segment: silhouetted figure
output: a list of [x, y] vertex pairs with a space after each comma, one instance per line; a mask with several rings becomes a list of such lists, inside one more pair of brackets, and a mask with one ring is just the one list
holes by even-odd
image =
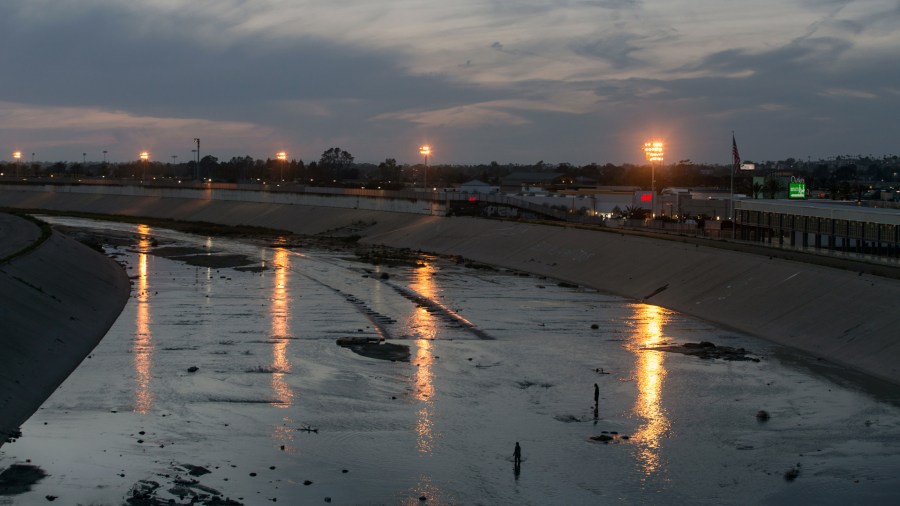
[[595, 426], [598, 422], [598, 407], [595, 403], [595, 405], [593, 413], [593, 422]]
[[594, 386], [594, 395], [595, 407], [598, 406], [599, 398], [599, 388], [597, 383], [595, 383]]
[[521, 448], [518, 442], [516, 442], [513, 456], [514, 458], [514, 464], [515, 466], [519, 466], [521, 462]]

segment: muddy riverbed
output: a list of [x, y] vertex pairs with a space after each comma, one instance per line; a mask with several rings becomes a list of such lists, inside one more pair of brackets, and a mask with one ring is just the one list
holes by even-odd
[[[191, 504], [640, 504], [891, 504], [900, 492], [900, 413], [897, 389], [869, 382], [809, 357], [657, 307], [514, 272], [468, 267], [458, 259], [423, 257], [417, 262], [361, 262], [348, 252], [263, 245], [132, 225], [47, 217], [57, 225], [101, 231], [107, 252], [126, 265], [133, 282], [132, 298], [106, 338], [21, 430], [21, 438], [0, 448], [0, 504]], [[408, 347], [408, 359], [387, 353], [364, 354], [336, 342], [352, 338]], [[748, 360], [726, 360], [713, 354], [672, 353], [701, 342], [744, 352]], [[514, 443], [521, 444], [523, 463], [513, 466]]]

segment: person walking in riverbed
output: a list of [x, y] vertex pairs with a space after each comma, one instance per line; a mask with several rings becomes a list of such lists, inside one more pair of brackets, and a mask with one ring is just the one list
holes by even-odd
[[599, 398], [599, 388], [597, 383], [594, 383], [594, 394], [595, 410], [598, 406]]
[[519, 442], [516, 442], [513, 456], [514, 458], [514, 464], [515, 466], [519, 466], [521, 462], [521, 448], [519, 444]]

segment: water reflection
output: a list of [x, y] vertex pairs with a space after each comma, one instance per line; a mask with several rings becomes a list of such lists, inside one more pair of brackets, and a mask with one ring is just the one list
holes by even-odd
[[[432, 348], [432, 341], [437, 335], [437, 322], [434, 316], [423, 307], [417, 307], [412, 318], [412, 326], [416, 331], [419, 337], [416, 341], [417, 352], [413, 364], [416, 368], [414, 379], [415, 384], [414, 391], [415, 398], [423, 403], [419, 410], [416, 427], [417, 439], [417, 449], [422, 453], [431, 453], [434, 448], [433, 407], [434, 387], [433, 368], [434, 358]], [[428, 298], [433, 299], [437, 292], [433, 277], [435, 270], [432, 265], [427, 263], [415, 270], [415, 276], [410, 287], [415, 291]]]
[[280, 450], [289, 453], [294, 454], [298, 453], [298, 447], [293, 444], [297, 430], [296, 425], [292, 418], [286, 416], [282, 418], [282, 425], [275, 425], [272, 437]]
[[660, 452], [662, 439], [667, 435], [670, 425], [666, 410], [662, 405], [662, 395], [666, 370], [664, 366], [664, 352], [647, 350], [642, 348], [661, 345], [663, 341], [663, 326], [669, 313], [664, 309], [657, 306], [641, 304], [634, 307], [639, 325], [629, 341], [629, 347], [636, 355], [635, 373], [638, 390], [638, 395], [632, 410], [634, 414], [644, 419], [644, 423], [637, 429], [632, 438], [638, 449], [638, 457], [646, 476], [661, 471]]
[[134, 412], [145, 414], [151, 410], [154, 400], [154, 396], [150, 387], [152, 363], [154, 347], [150, 325], [151, 323], [150, 300], [149, 296], [150, 284], [148, 278], [148, 262], [151, 243], [150, 237], [151, 229], [145, 225], [138, 225], [137, 229], [140, 236], [138, 244], [138, 266], [136, 320], [136, 332], [133, 340], [132, 351], [134, 358], [134, 363], [136, 383], [135, 389]]
[[275, 400], [272, 405], [281, 408], [289, 408], [293, 403], [294, 392], [286, 380], [286, 375], [291, 371], [291, 364], [288, 358], [287, 352], [291, 337], [290, 320], [290, 297], [288, 285], [290, 251], [283, 248], [276, 248], [274, 252], [272, 263], [275, 270], [273, 291], [271, 299], [270, 311], [273, 348], [272, 349], [272, 387]]

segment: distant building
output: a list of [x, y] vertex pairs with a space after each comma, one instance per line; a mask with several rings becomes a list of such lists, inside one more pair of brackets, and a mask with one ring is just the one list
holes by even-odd
[[460, 192], [477, 193], [491, 193], [497, 190], [497, 188], [477, 179], [473, 179], [475, 180], [468, 181], [460, 185], [458, 189]]
[[501, 179], [501, 191], [506, 192], [512, 192], [533, 191], [533, 189], [541, 189], [548, 190], [557, 185], [563, 184], [565, 180], [570, 179], [565, 174], [549, 172], [515, 172], [506, 176]]

